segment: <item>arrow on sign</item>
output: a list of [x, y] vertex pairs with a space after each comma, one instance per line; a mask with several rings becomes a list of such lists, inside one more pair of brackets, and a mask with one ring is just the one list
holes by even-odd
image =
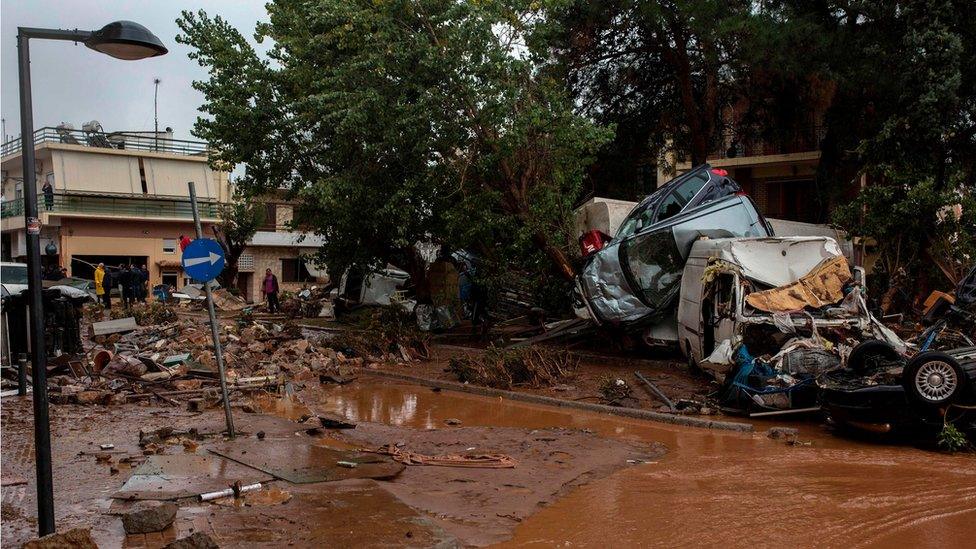
[[209, 251], [209, 257], [201, 257], [185, 259], [183, 264], [187, 267], [189, 267], [209, 262], [212, 265], [216, 263], [223, 258], [219, 255]]

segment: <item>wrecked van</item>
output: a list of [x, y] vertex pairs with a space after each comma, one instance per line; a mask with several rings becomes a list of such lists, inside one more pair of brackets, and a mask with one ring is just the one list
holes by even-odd
[[577, 316], [591, 319], [598, 324], [629, 327], [658, 324], [664, 327], [663, 339], [675, 338], [672, 313], [678, 294], [685, 262], [695, 241], [704, 236], [715, 238], [771, 235], [771, 229], [747, 195], [734, 194], [705, 203], [653, 224], [641, 227], [637, 232], [630, 232], [634, 224], [625, 221], [618, 236], [604, 248], [588, 256], [577, 278], [575, 301]]
[[[677, 314], [679, 344], [691, 364], [698, 365], [711, 355], [719, 343], [741, 336], [748, 326], [761, 327], [782, 334], [811, 333], [820, 330], [840, 330], [857, 334], [878, 335], [905, 350], [898, 338], [869, 314], [864, 298], [864, 271], [860, 268], [850, 270], [836, 241], [828, 237], [770, 237], [702, 240], [695, 243], [685, 265]], [[813, 273], [819, 278], [814, 282], [805, 283], [804, 277]], [[776, 295], [767, 289], [789, 288]], [[846, 286], [854, 289], [845, 295], [842, 290]]]

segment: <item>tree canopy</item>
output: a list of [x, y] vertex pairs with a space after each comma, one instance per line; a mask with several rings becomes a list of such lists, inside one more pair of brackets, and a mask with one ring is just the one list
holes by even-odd
[[[238, 31], [219, 17], [185, 11], [177, 23], [183, 31], [178, 40], [193, 47], [193, 57], [210, 71], [210, 80], [194, 83], [205, 94], [204, 115], [195, 124], [195, 134], [212, 143], [215, 163], [242, 164], [246, 173], [237, 186], [252, 195], [286, 187], [301, 204], [295, 221], [325, 236], [322, 258], [332, 268], [380, 263], [400, 254], [421, 239], [473, 250], [499, 269], [522, 256], [526, 265], [539, 265], [540, 256], [548, 260], [546, 271], [572, 276], [568, 250], [571, 209], [590, 158], [610, 134], [573, 110], [573, 102], [558, 79], [553, 78], [527, 40], [541, 16], [538, 8], [522, 2], [460, 2], [436, 0], [378, 2], [335, 0], [276, 0], [268, 4], [269, 21], [256, 27], [256, 39], [273, 41], [267, 57], [259, 56]], [[491, 260], [512, 247], [521, 252], [502, 261]]]

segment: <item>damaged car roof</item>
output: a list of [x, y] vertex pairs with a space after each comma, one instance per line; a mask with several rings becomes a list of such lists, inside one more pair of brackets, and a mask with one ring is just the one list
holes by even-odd
[[826, 260], [843, 255], [839, 246], [835, 240], [829, 237], [760, 237], [756, 238], [725, 238], [699, 241], [696, 252], [726, 261], [738, 267], [741, 275], [751, 280], [774, 287], [784, 286], [795, 282]]

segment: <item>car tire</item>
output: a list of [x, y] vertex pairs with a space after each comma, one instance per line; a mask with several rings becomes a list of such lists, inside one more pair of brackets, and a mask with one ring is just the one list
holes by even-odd
[[853, 348], [847, 360], [847, 368], [859, 374], [866, 374], [877, 361], [897, 361], [902, 358], [895, 349], [888, 343], [880, 340], [870, 339], [860, 343]]
[[904, 369], [902, 376], [903, 386], [910, 398], [919, 403], [936, 406], [941, 406], [952, 403], [964, 390], [967, 382], [967, 378], [962, 368], [955, 358], [945, 353], [937, 351], [922, 352], [913, 358]]

